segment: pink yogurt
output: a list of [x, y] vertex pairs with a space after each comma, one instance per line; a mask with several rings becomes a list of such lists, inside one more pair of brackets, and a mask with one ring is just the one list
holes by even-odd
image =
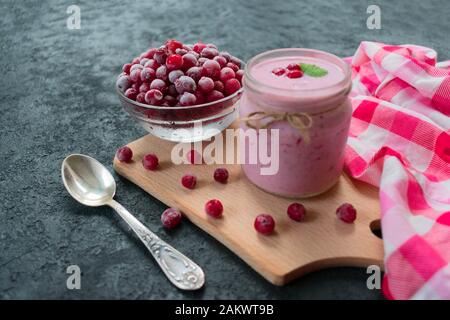
[[[280, 49], [263, 53], [252, 58], [247, 65], [244, 80], [244, 93], [240, 101], [240, 115], [243, 119], [253, 112], [300, 114], [306, 114], [313, 123], [307, 133], [310, 138], [308, 143], [304, 135], [287, 121], [276, 121], [271, 123], [267, 129], [279, 129], [279, 171], [271, 175], [261, 175], [261, 168], [267, 167], [258, 160], [256, 164], [249, 164], [252, 144], [248, 143], [241, 143], [240, 149], [246, 163], [242, 165], [243, 171], [250, 181], [268, 192], [289, 197], [308, 197], [324, 192], [336, 183], [343, 169], [344, 151], [347, 139], [352, 110], [347, 96], [351, 87], [350, 71], [345, 62], [333, 55], [320, 51], [305, 49]], [[313, 77], [305, 74], [300, 78], [290, 79], [286, 75], [278, 76], [271, 72], [276, 68], [284, 68], [291, 63], [304, 63], [313, 64], [328, 71], [324, 77]], [[245, 121], [241, 121], [241, 129], [250, 130]], [[266, 148], [270, 149], [269, 141]]]

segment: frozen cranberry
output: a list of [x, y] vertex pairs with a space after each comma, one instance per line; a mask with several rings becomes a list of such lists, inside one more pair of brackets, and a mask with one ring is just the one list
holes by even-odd
[[244, 70], [241, 69], [239, 70], [235, 73], [236, 80], [237, 78], [238, 80], [241, 84], [242, 86], [242, 81], [244, 74]]
[[152, 81], [150, 85], [150, 89], [156, 89], [163, 93], [164, 95], [167, 91], [167, 86], [165, 82], [163, 80], [159, 79], [156, 79]]
[[235, 64], [231, 62], [228, 62], [226, 66], [232, 69], [233, 69], [234, 72], [237, 72], [239, 69], [239, 67]]
[[153, 171], [157, 169], [159, 162], [158, 157], [154, 154], [148, 154], [143, 157], [142, 162], [143, 167], [147, 170], [149, 170]]
[[178, 93], [183, 94], [181, 93], [188, 92], [194, 92], [196, 89], [196, 84], [194, 80], [191, 77], [187, 76], [180, 76], [175, 82], [175, 87]]
[[232, 94], [238, 91], [241, 87], [240, 83], [237, 79], [233, 78], [234, 79], [230, 79], [225, 83], [225, 87], [224, 91], [227, 96]]
[[165, 46], [166, 47], [168, 52], [173, 54], [174, 53], [175, 53], [177, 49], [183, 48], [183, 44], [180, 42], [176, 40], [172, 39], [166, 41]]
[[261, 214], [256, 217], [256, 218], [254, 222], [254, 227], [256, 231], [264, 235], [268, 235], [268, 234], [272, 233], [275, 227], [275, 221], [271, 215], [265, 214]]
[[174, 83], [180, 77], [184, 75], [184, 72], [181, 70], [171, 70], [173, 71], [169, 72], [168, 77], [169, 82]]
[[166, 60], [166, 66], [168, 70], [173, 70], [180, 69], [183, 65], [183, 56], [176, 54], [171, 54], [173, 55], [169, 55]]
[[220, 81], [215, 81], [214, 84], [214, 89], [220, 92], [223, 92], [224, 90], [224, 84]]
[[195, 55], [191, 53], [188, 53], [183, 56], [183, 67], [182, 65], [183, 70], [187, 70], [197, 65], [197, 59]]
[[190, 77], [196, 82], [201, 78], [202, 72], [202, 68], [200, 67], [191, 67], [186, 71], [186, 75]]
[[238, 70], [241, 66], [241, 61], [237, 58], [233, 56], [231, 56], [229, 60], [232, 63], [238, 67]]
[[150, 89], [145, 95], [145, 100], [148, 104], [157, 106], [162, 104], [163, 102], [163, 94], [160, 90], [156, 89]]
[[343, 203], [336, 211], [336, 215], [337, 213], [338, 218], [347, 223], [353, 223], [355, 220], [357, 215], [357, 211], [356, 210], [352, 205], [348, 203]]
[[225, 67], [227, 63], [227, 59], [221, 56], [216, 56], [212, 59], [218, 62], [221, 68]]
[[139, 88], [139, 92], [143, 92], [145, 93], [150, 90], [150, 84], [146, 82], [144, 82], [144, 84], [143, 82]]
[[199, 89], [197, 89], [194, 93], [194, 94], [196, 97], [196, 103], [197, 105], [202, 104], [206, 102], [206, 98], [202, 91]]
[[221, 70], [220, 66], [218, 62], [213, 60], [208, 60], [203, 64], [202, 69], [202, 74], [203, 76], [207, 76], [215, 80], [217, 80], [220, 74], [220, 70]]
[[154, 55], [157, 50], [156, 48], [152, 48], [148, 50], [142, 55], [142, 59], [143, 58], [153, 59]]
[[135, 92], [139, 92], [140, 90], [139, 91], [140, 87], [140, 83], [133, 83], [130, 88], [134, 89], [135, 90], [137, 91]]
[[161, 65], [163, 65], [165, 63], [167, 56], [167, 54], [164, 48], [158, 48], [155, 53], [153, 59], [154, 59]]
[[182, 177], [181, 182], [184, 187], [190, 189], [194, 189], [197, 181], [196, 176], [189, 174], [187, 174]]
[[201, 58], [198, 58], [198, 64], [199, 66], [203, 66], [203, 65], [206, 61], [211, 60], [203, 57], [199, 57]]
[[220, 82], [221, 80], [224, 84], [225, 83], [230, 79], [235, 78], [235, 73], [232, 68], [226, 67], [220, 70]]
[[228, 63], [231, 58], [231, 54], [225, 51], [223, 51], [219, 53], [220, 56], [225, 58], [227, 61]]
[[151, 59], [146, 58], [142, 58], [140, 61], [140, 65], [145, 66], [145, 64]]
[[133, 155], [133, 153], [131, 149], [127, 146], [123, 146], [117, 150], [116, 155], [117, 159], [121, 162], [130, 163], [132, 159]]
[[144, 67], [141, 72], [140, 77], [143, 82], [147, 82], [149, 83], [153, 80], [154, 80], [156, 76], [156, 72], [152, 68], [146, 67]]
[[272, 70], [272, 73], [277, 76], [281, 76], [281, 75], [285, 74], [286, 70], [283, 68], [276, 68]]
[[287, 77], [292, 78], [299, 78], [303, 76], [303, 72], [300, 70], [289, 70], [286, 75]]
[[179, 225], [182, 219], [182, 215], [180, 211], [174, 208], [168, 208], [162, 213], [161, 217], [161, 221], [164, 227], [168, 229], [172, 229]]
[[174, 97], [175, 97], [179, 94], [178, 93], [176, 89], [174, 84], [172, 84], [168, 86], [167, 93], [168, 94]]
[[222, 203], [218, 200], [217, 199], [213, 199], [208, 201], [207, 201], [205, 205], [205, 212], [210, 216], [214, 218], [218, 218], [222, 216], [223, 211], [223, 207]]
[[215, 181], [219, 182], [224, 184], [227, 183], [229, 175], [228, 170], [224, 168], [218, 168], [214, 171], [214, 175], [213, 176]]
[[158, 70], [157, 69], [160, 65], [156, 60], [152, 59], [148, 60], [145, 64], [144, 67], [146, 67], [150, 68], [154, 70]]
[[140, 84], [141, 82], [141, 69], [137, 69], [139, 68], [132, 70], [130, 74], [130, 78], [133, 82], [138, 83]]
[[202, 162], [202, 156], [197, 150], [193, 149], [191, 149], [187, 154], [187, 160], [192, 164], [201, 164]]
[[306, 209], [305, 208], [302, 204], [298, 203], [293, 203], [289, 205], [287, 209], [287, 213], [290, 218], [296, 221], [302, 221], [304, 218], [306, 213]]
[[206, 97], [207, 102], [211, 102], [219, 100], [224, 98], [224, 94], [221, 92], [216, 90], [212, 90], [214, 91], [209, 92]]
[[131, 88], [130, 88], [125, 91], [125, 96], [130, 99], [133, 100], [135, 100], [138, 93], [135, 89]]
[[175, 54], [177, 54], [183, 56], [189, 52], [189, 51], [183, 48], [179, 48], [175, 50]]
[[300, 65], [296, 63], [290, 63], [286, 68], [286, 69], [291, 70], [301, 70]]
[[126, 75], [118, 77], [117, 82], [116, 80], [116, 85], [118, 89], [122, 92], [125, 92], [131, 85], [131, 81], [130, 76]]
[[136, 102], [141, 103], [146, 103], [145, 98], [145, 96], [146, 92], [141, 92], [137, 95], [136, 100]]
[[180, 105], [183, 106], [191, 106], [196, 104], [196, 97], [193, 93], [187, 92], [185, 92], [180, 96], [179, 101]]
[[160, 79], [164, 81], [166, 81], [168, 78], [168, 71], [166, 66], [165, 65], [161, 65], [156, 71], [156, 78]]
[[218, 50], [214, 48], [209, 47], [205, 47], [201, 52], [201, 56], [210, 59], [212, 59], [219, 54]]
[[177, 105], [178, 102], [176, 98], [170, 95], [166, 95], [164, 98], [164, 102], [163, 103], [168, 106], [172, 106], [170, 107]]
[[199, 42], [195, 44], [194, 43], [193, 50], [196, 52], [200, 54], [205, 47], [206, 49], [206, 44], [202, 43], [203, 42]]
[[136, 57], [132, 60], [131, 64], [139, 64], [139, 62], [141, 58], [140, 57]]
[[126, 64], [124, 64], [122, 68], [122, 71], [127, 74], [131, 73], [130, 72], [130, 69], [132, 65], [133, 64], [128, 63]]
[[133, 64], [130, 68], [130, 73], [137, 69], [142, 69], [144, 68], [141, 64], [137, 63], [139, 64]]
[[198, 86], [201, 91], [205, 93], [207, 93], [213, 90], [214, 88], [214, 82], [211, 78], [207, 77], [202, 77], [198, 82]]
[[211, 48], [218, 49], [216, 45], [211, 43], [207, 43], [209, 44], [205, 45], [209, 48]]

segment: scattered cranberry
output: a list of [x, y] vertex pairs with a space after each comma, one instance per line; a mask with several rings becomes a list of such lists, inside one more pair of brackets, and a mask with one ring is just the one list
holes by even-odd
[[207, 102], [211, 102], [219, 100], [224, 98], [224, 94], [221, 92], [216, 90], [212, 90], [214, 91], [209, 92], [206, 97]]
[[336, 211], [336, 215], [337, 213], [338, 218], [347, 223], [353, 223], [355, 220], [357, 215], [357, 211], [356, 210], [352, 205], [348, 203], [343, 203]]
[[214, 83], [214, 82], [211, 78], [207, 77], [202, 77], [198, 82], [198, 86], [201, 91], [205, 93], [207, 93], [213, 90], [215, 86]]
[[169, 56], [168, 56], [166, 60], [166, 66], [168, 70], [173, 70], [180, 69], [183, 65], [183, 56], [177, 54], [173, 54]]
[[287, 213], [290, 218], [296, 221], [302, 221], [304, 218], [306, 213], [306, 209], [305, 208], [302, 204], [298, 203], [293, 203], [288, 206]]
[[117, 159], [122, 162], [129, 163], [131, 162], [133, 155], [133, 153], [131, 149], [127, 146], [123, 146], [117, 150], [116, 155]]
[[201, 164], [202, 162], [202, 157], [200, 153], [196, 150], [195, 149], [191, 149], [187, 154], [187, 160], [192, 164]]
[[182, 43], [178, 41], [173, 39], [170, 39], [166, 41], [165, 45], [169, 53], [175, 53], [177, 49], [179, 49], [183, 47], [183, 45]]
[[241, 88], [241, 84], [240, 83], [237, 79], [233, 78], [234, 79], [229, 79], [225, 84], [225, 88], [224, 90], [226, 95], [230, 95], [236, 92]]
[[208, 201], [207, 202], [205, 205], [205, 212], [210, 216], [215, 218], [219, 218], [222, 215], [223, 211], [223, 207], [222, 203], [218, 200], [217, 199], [213, 199]]
[[268, 234], [272, 233], [275, 227], [275, 221], [271, 215], [265, 214], [259, 214], [255, 219], [254, 223], [254, 227], [256, 231], [264, 235], [268, 235]]
[[145, 95], [145, 102], [151, 105], [153, 105], [157, 106], [162, 104], [163, 102], [163, 94], [160, 90], [156, 89], [150, 89]]
[[133, 64], [128, 63], [126, 64], [124, 64], [122, 68], [122, 71], [127, 74], [131, 73], [130, 72], [130, 69], [132, 65]]
[[225, 83], [229, 80], [235, 78], [235, 74], [234, 70], [229, 67], [224, 67], [224, 68], [220, 70], [220, 82], [221, 80], [224, 84]]
[[196, 89], [196, 84], [194, 80], [191, 77], [187, 76], [182, 76], [176, 80], [175, 83], [175, 87], [177, 91], [179, 94], [183, 94], [185, 92], [194, 92]]
[[303, 72], [300, 70], [292, 70], [288, 71], [286, 75], [288, 76], [286, 77], [293, 78], [299, 78], [303, 76]]
[[224, 168], [218, 168], [214, 171], [214, 175], [213, 176], [216, 181], [224, 184], [227, 183], [229, 175], [228, 170]]
[[142, 164], [145, 169], [150, 170], [152, 171], [157, 169], [159, 162], [159, 161], [156, 155], [154, 154], [148, 154], [144, 156], [142, 160]]
[[197, 104], [197, 100], [196, 96], [192, 93], [188, 92], [184, 92], [180, 97], [179, 102], [181, 106], [192, 106], [196, 104]]
[[187, 174], [182, 177], [181, 182], [184, 187], [190, 189], [194, 189], [196, 185], [197, 180], [195, 176], [190, 174]]
[[290, 63], [286, 68], [289, 70], [301, 70], [300, 65], [296, 63]]
[[173, 208], [168, 208], [162, 213], [161, 217], [161, 221], [164, 227], [169, 228], [167, 229], [172, 229], [180, 224], [181, 220], [182, 220], [182, 216], [181, 212], [177, 209]]
[[149, 83], [156, 78], [156, 73], [153, 69], [148, 67], [144, 67], [141, 72], [140, 75], [141, 79], [143, 82], [147, 82]]
[[203, 42], [199, 42], [195, 44], [194, 43], [193, 50], [196, 52], [200, 54], [205, 47], [206, 49], [206, 44], [202, 43]]
[[272, 70], [272, 73], [278, 76], [280, 76], [284, 74], [285, 74], [286, 70], [283, 68], [276, 68]]
[[180, 70], [173, 70], [168, 74], [168, 78], [169, 82], [173, 84], [178, 78], [184, 75], [184, 72]]
[[130, 88], [125, 91], [125, 96], [130, 99], [133, 100], [135, 100], [138, 93], [135, 89], [131, 88]]

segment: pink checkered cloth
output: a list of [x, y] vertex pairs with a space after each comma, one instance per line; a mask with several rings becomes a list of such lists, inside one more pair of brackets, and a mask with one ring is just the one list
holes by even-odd
[[450, 71], [450, 62], [436, 63], [436, 52], [428, 48], [412, 45], [395, 46], [372, 42], [362, 42], [354, 56], [346, 59], [352, 67], [353, 85], [352, 95], [353, 116], [346, 153], [346, 171], [355, 178], [380, 187], [381, 221], [385, 253], [385, 276], [383, 280], [383, 293], [389, 299], [450, 299]]

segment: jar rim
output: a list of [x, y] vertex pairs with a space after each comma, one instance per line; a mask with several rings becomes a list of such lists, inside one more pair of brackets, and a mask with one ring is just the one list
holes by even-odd
[[[294, 93], [303, 93], [307, 92], [311, 93], [323, 91], [341, 87], [351, 83], [351, 70], [348, 64], [336, 55], [321, 50], [302, 48], [282, 48], [262, 52], [251, 58], [245, 66], [244, 77], [244, 82], [250, 83], [266, 90], [273, 90], [291, 95]], [[312, 89], [311, 88], [305, 89], [282, 88], [269, 85], [260, 81], [253, 76], [250, 71], [253, 66], [265, 60], [264, 58], [268, 56], [272, 57], [277, 54], [288, 56], [297, 55], [301, 56], [319, 58], [328, 58], [327, 61], [334, 64], [342, 70], [344, 74], [344, 78], [337, 82], [326, 86]]]

